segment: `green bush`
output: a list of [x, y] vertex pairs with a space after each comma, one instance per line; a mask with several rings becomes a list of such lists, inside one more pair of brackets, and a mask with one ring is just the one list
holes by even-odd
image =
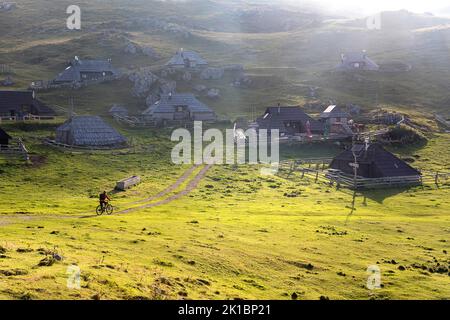
[[421, 132], [410, 127], [403, 125], [392, 127], [386, 135], [385, 139], [392, 141], [393, 144], [408, 144], [423, 143], [427, 141], [427, 139]]

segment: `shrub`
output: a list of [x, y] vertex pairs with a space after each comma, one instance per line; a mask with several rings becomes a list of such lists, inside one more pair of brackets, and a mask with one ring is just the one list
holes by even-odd
[[410, 127], [404, 125], [400, 125], [392, 128], [386, 135], [385, 138], [392, 141], [392, 144], [408, 144], [423, 143], [427, 141], [427, 139], [421, 132]]

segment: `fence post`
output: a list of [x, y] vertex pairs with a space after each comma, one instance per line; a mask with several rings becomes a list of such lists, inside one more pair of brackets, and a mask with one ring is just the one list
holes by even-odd
[[439, 173], [440, 172], [436, 172], [435, 179], [435, 184], [438, 185]]
[[316, 182], [317, 184], [318, 179], [319, 171], [316, 171], [315, 183]]

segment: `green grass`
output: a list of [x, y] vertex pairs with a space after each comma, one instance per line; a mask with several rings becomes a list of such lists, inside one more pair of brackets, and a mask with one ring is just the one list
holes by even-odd
[[[113, 193], [113, 203], [118, 211], [135, 206], [132, 202], [154, 195], [174, 183], [190, 166], [174, 166], [170, 160], [169, 130], [131, 129], [117, 126], [111, 119], [106, 118], [133, 142], [130, 149], [111, 152], [63, 152], [41, 144], [41, 138], [53, 136], [55, 128], [65, 120], [62, 113], [56, 120], [40, 124], [1, 124], [13, 137], [22, 137], [31, 152], [33, 164], [0, 158], [0, 299], [235, 299], [291, 299], [293, 292], [301, 299], [319, 299], [322, 295], [334, 299], [449, 299], [448, 246], [450, 226], [448, 186], [427, 185], [408, 189], [377, 190], [357, 194], [306, 178], [260, 175], [259, 168], [252, 166], [214, 166], [195, 190], [183, 197], [167, 204], [123, 214], [97, 217], [94, 213], [99, 192], [113, 189], [117, 180], [136, 174], [141, 175], [142, 183], [126, 192]], [[430, 128], [425, 144], [389, 148], [395, 153], [414, 160], [413, 166], [432, 171], [449, 172], [450, 135], [437, 133], [431, 112], [448, 113], [448, 33], [444, 30], [428, 42], [429, 34], [380, 34], [330, 21], [290, 32], [264, 33], [240, 33], [219, 29], [225, 18], [217, 19], [217, 6], [163, 2], [151, 6], [142, 0], [129, 7], [123, 0], [110, 0], [111, 8], [99, 1], [79, 1], [84, 11], [82, 32], [64, 31], [65, 10], [70, 1], [60, 1], [54, 6], [43, 0], [20, 0], [18, 9], [0, 17], [0, 62], [11, 65], [17, 89], [27, 87], [32, 80], [53, 78], [75, 54], [85, 58], [111, 57], [115, 65], [126, 70], [147, 66], [157, 69], [180, 47], [199, 51], [213, 65], [241, 63], [259, 84], [247, 89], [232, 88], [233, 77], [228, 74], [220, 81], [177, 82], [178, 91], [191, 91], [195, 83], [221, 89], [222, 98], [215, 101], [200, 97], [223, 118], [259, 116], [267, 106], [281, 104], [328, 103], [331, 98], [341, 103], [359, 103], [365, 111], [372, 111], [377, 101], [385, 108], [407, 113], [414, 121]], [[74, 96], [76, 113], [105, 115], [113, 103], [125, 104], [133, 113], [144, 110], [144, 99], [131, 97], [131, 82], [121, 80], [74, 90], [53, 90], [37, 94], [44, 102], [69, 109], [69, 96]], [[327, 72], [337, 63], [341, 50], [366, 50], [379, 62], [401, 60], [413, 65], [412, 72], [401, 74], [363, 74], [356, 78]], [[216, 30], [195, 29], [187, 40], [152, 28], [127, 28], [126, 24], [139, 18], [168, 16], [181, 23], [187, 16], [203, 25], [215, 26]], [[154, 62], [143, 55], [129, 56], [123, 54], [123, 44], [118, 36], [104, 40], [103, 30], [114, 27], [127, 31], [127, 37], [137, 43], [155, 48], [163, 57]], [[332, 157], [342, 149], [334, 144], [286, 145], [281, 148], [282, 158]], [[81, 269], [81, 290], [66, 289], [67, 267], [76, 263]], [[375, 264], [380, 267], [383, 287], [377, 290], [367, 290], [367, 267]], [[49, 266], [39, 266], [39, 262], [53, 249], [65, 258]], [[317, 99], [308, 99], [309, 85], [319, 86]], [[189, 179], [163, 198], [167, 198], [186, 188]], [[220, 4], [228, 9], [240, 6]], [[312, 114], [321, 111], [310, 106]]]
[[[27, 167], [20, 163], [2, 165], [0, 185], [1, 239], [0, 245], [6, 249], [5, 258], [0, 259], [0, 270], [25, 269], [28, 274], [13, 276], [0, 275], [0, 297], [17, 299], [92, 298], [131, 299], [135, 298], [168, 299], [190, 298], [207, 299], [289, 299], [295, 291], [301, 299], [317, 299], [321, 296], [337, 299], [442, 299], [450, 297], [448, 273], [437, 273], [437, 264], [448, 266], [447, 248], [449, 221], [448, 189], [429, 186], [408, 189], [380, 190], [357, 195], [355, 203], [356, 210], [351, 214], [352, 193], [294, 175], [289, 178], [260, 176], [258, 168], [246, 166], [215, 166], [196, 190], [184, 197], [165, 205], [126, 214], [95, 217], [96, 194], [104, 189], [110, 190], [117, 179], [133, 174], [142, 175], [143, 183], [135, 188], [113, 195], [115, 205], [120, 209], [130, 207], [130, 202], [156, 194], [177, 179], [187, 167], [170, 165], [165, 151], [122, 155], [62, 153], [40, 145], [22, 132], [32, 151], [48, 157], [41, 166]], [[403, 155], [418, 155], [417, 163], [436, 169], [446, 169], [438, 163], [448, 158], [449, 136], [437, 135], [422, 149], [403, 149]], [[66, 289], [66, 268], [74, 262], [82, 269], [81, 291]], [[371, 291], [365, 287], [367, 266], [377, 264], [381, 268], [383, 288]], [[146, 131], [123, 132], [137, 136], [137, 150], [155, 141], [162, 150], [168, 137], [148, 135]], [[38, 248], [55, 249], [65, 258], [49, 267], [36, 266], [44, 257]], [[317, 147], [291, 147], [289, 156], [316, 156]], [[17, 248], [31, 248], [32, 252], [17, 252]], [[46, 136], [48, 130], [30, 132]]]

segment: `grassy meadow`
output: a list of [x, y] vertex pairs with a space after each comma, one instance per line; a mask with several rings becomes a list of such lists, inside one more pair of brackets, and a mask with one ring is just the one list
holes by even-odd
[[[107, 111], [113, 103], [125, 104], [133, 113], [145, 109], [144, 99], [131, 96], [132, 83], [124, 79], [75, 90], [52, 90], [38, 93], [38, 97], [48, 104], [69, 108], [69, 97], [74, 97], [76, 114], [100, 114], [131, 141], [129, 149], [110, 151], [63, 151], [44, 144], [42, 138], [51, 137], [67, 116], [62, 111], [55, 120], [41, 123], [0, 123], [1, 127], [14, 137], [21, 137], [30, 151], [31, 162], [0, 157], [0, 299], [450, 299], [450, 294], [450, 207], [448, 182], [438, 186], [428, 183], [420, 187], [354, 192], [295, 174], [261, 175], [259, 166], [215, 165], [195, 184], [204, 167], [176, 166], [170, 161], [170, 130], [134, 129], [121, 126], [108, 117]], [[220, 89], [222, 97], [216, 101], [200, 96], [222, 119], [253, 118], [275, 103], [294, 104], [358, 103], [365, 112], [381, 107], [408, 114], [414, 121], [428, 127], [426, 143], [388, 147], [396, 155], [413, 160], [413, 166], [429, 171], [450, 172], [450, 135], [439, 131], [433, 117], [434, 111], [449, 117], [450, 37], [449, 29], [412, 31], [405, 33], [371, 32], [349, 24], [326, 20], [294, 30], [263, 33], [238, 32], [239, 26], [230, 26], [226, 15], [218, 15], [217, 6], [227, 12], [239, 8], [239, 2], [213, 1], [186, 3], [135, 1], [78, 1], [83, 10], [83, 29], [76, 32], [65, 30], [65, 9], [72, 1], [17, 0], [18, 8], [10, 13], [0, 13], [0, 63], [13, 67], [14, 89], [25, 89], [32, 80], [51, 80], [74, 55], [86, 58], [111, 58], [116, 66], [126, 71], [148, 66], [158, 69], [179, 48], [197, 50], [214, 66], [238, 63], [257, 81], [251, 88], [237, 88], [230, 85], [234, 79], [227, 74], [222, 80], [177, 82], [178, 92], [189, 92], [197, 83]], [[414, 66], [408, 73], [387, 74], [339, 75], [329, 71], [338, 63], [341, 51], [367, 49], [371, 57], [380, 62], [401, 61]], [[343, 148], [335, 144], [285, 145], [281, 150], [282, 159], [336, 156]], [[183, 38], [158, 29], [135, 26], [132, 21], [161, 16], [181, 24], [189, 17], [191, 37]], [[125, 55], [120, 38], [105, 36], [112, 28], [137, 44], [151, 46], [161, 55], [161, 59], [151, 59], [143, 55]], [[103, 189], [111, 192], [116, 214], [96, 216], [97, 196]], [[116, 180], [139, 174], [143, 183], [125, 192], [113, 192]], [[381, 289], [367, 289], [368, 267], [376, 264], [381, 270]], [[77, 265], [81, 271], [81, 289], [67, 288], [67, 267]], [[309, 97], [309, 86], [317, 87], [317, 98]], [[60, 261], [50, 258], [56, 253], [64, 258]], [[166, 189], [163, 195], [149, 199]]]

